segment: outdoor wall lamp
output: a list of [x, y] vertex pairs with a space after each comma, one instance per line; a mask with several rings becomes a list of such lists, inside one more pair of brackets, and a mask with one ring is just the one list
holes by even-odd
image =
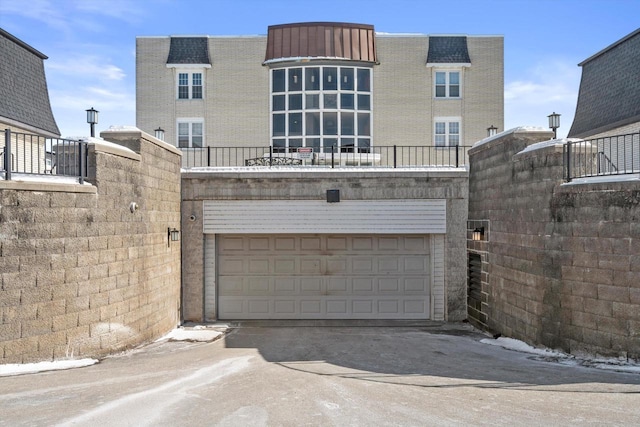
[[484, 227], [478, 227], [480, 228], [475, 228], [472, 233], [472, 240], [475, 241], [479, 241], [483, 240], [484, 236]]
[[155, 137], [160, 140], [163, 141], [164, 141], [164, 129], [160, 128], [162, 127], [157, 127], [159, 128], [155, 129]]
[[168, 247], [172, 241], [175, 242], [180, 240], [180, 231], [175, 228], [168, 227]]
[[87, 116], [87, 121], [90, 125], [90, 135], [91, 137], [95, 137], [95, 126], [98, 122], [98, 115], [99, 111], [95, 110], [92, 106], [90, 109], [86, 110]]
[[497, 134], [497, 130], [499, 130], [493, 125], [492, 125], [488, 128], [487, 129], [487, 136], [490, 137]]
[[560, 117], [561, 115], [554, 112], [552, 114], [548, 116], [549, 122], [549, 128], [553, 129], [554, 135], [554, 139], [558, 138], [557, 137], [557, 134], [556, 129], [560, 127]]

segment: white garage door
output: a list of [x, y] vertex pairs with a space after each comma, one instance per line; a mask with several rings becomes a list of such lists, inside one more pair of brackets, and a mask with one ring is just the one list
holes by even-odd
[[428, 319], [430, 311], [430, 252], [429, 236], [411, 235], [400, 236], [386, 235], [217, 235], [217, 258], [218, 318], [227, 320], [240, 319]]

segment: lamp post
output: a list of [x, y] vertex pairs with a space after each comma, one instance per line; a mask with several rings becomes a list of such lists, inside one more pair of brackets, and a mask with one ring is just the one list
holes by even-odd
[[87, 114], [87, 121], [90, 125], [90, 135], [91, 137], [95, 137], [95, 126], [98, 122], [98, 114], [99, 112], [92, 107], [92, 108], [86, 110]]
[[488, 128], [487, 129], [487, 136], [490, 137], [494, 135], [496, 135], [498, 129], [493, 125], [492, 125]]
[[160, 140], [164, 141], [164, 131], [161, 127], [157, 127], [159, 128], [155, 129], [155, 137]]
[[554, 139], [557, 139], [557, 133], [556, 129], [560, 127], [560, 114], [553, 112], [552, 114], [548, 116], [549, 122], [549, 128], [553, 129], [554, 135]]

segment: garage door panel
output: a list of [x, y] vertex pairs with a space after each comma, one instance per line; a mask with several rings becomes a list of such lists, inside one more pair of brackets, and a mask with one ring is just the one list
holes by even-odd
[[256, 236], [219, 236], [217, 248], [218, 319], [227, 319], [425, 319], [429, 318], [430, 309], [429, 236], [296, 235], [276, 236], [262, 235]]

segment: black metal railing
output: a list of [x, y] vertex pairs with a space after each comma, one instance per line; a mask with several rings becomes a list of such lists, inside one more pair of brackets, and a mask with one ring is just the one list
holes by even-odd
[[372, 147], [364, 149], [340, 148], [332, 147], [326, 151], [317, 152], [310, 148], [246, 147], [218, 147], [182, 148], [182, 167], [187, 169], [202, 167], [239, 167], [256, 166], [323, 167], [333, 168], [340, 167], [369, 167], [392, 168], [421, 167], [463, 167], [468, 164], [468, 150], [472, 147], [464, 146], [438, 147], [429, 146], [393, 146]]
[[564, 146], [564, 155], [563, 159], [564, 177], [568, 183], [575, 178], [616, 175], [636, 174], [640, 173], [640, 132], [622, 135], [610, 136], [585, 140], [567, 142]]
[[79, 183], [83, 183], [87, 175], [87, 142], [47, 137], [39, 135], [15, 132], [5, 128], [4, 132], [0, 132], [0, 179], [12, 180], [14, 174], [35, 175], [52, 175], [72, 177], [78, 178]]

